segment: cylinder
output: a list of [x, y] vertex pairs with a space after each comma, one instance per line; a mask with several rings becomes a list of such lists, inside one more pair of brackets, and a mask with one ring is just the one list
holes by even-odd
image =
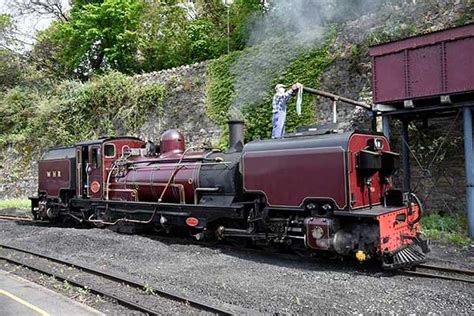
[[238, 151], [242, 151], [244, 143], [244, 122], [240, 120], [230, 120], [229, 122], [228, 120], [229, 130], [229, 149], [231, 150]]

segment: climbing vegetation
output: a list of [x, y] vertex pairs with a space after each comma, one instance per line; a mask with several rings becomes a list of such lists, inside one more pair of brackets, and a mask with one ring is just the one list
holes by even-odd
[[136, 134], [152, 111], [160, 116], [162, 109], [162, 103], [165, 96], [165, 88], [158, 84], [139, 85], [134, 82], [132, 78], [117, 72], [112, 72], [105, 75], [96, 77], [85, 83], [77, 81], [64, 81], [56, 86], [48, 93], [43, 93], [32, 88], [14, 88], [6, 91], [0, 99], [0, 145], [12, 144], [26, 152], [32, 152], [35, 148], [40, 149], [57, 145], [70, 145], [80, 140], [95, 138], [106, 135]]
[[[310, 87], [318, 87], [321, 75], [333, 59], [330, 47], [335, 37], [335, 32], [329, 32], [329, 36], [324, 40], [322, 44], [314, 48], [298, 48], [299, 52], [289, 51], [286, 56], [280, 57], [280, 60], [288, 60], [288, 63], [278, 67], [272, 67], [272, 61], [261, 55], [271, 50], [274, 55], [282, 56], [283, 52], [290, 49], [279, 43], [265, 43], [261, 45], [272, 45], [271, 49], [262, 49], [256, 46], [237, 52], [232, 53], [210, 62], [207, 73], [206, 97], [206, 107], [209, 117], [226, 131], [226, 123], [229, 118], [233, 119], [237, 117], [245, 119], [245, 135], [246, 141], [257, 139], [269, 138], [271, 134], [272, 99], [274, 92], [274, 86], [278, 83], [289, 85], [298, 82]], [[314, 96], [304, 93], [301, 116], [296, 113], [295, 98], [288, 103], [286, 127], [286, 132], [292, 132], [298, 127], [315, 123], [315, 101]], [[224, 146], [227, 138], [225, 131], [222, 136], [221, 146]]]

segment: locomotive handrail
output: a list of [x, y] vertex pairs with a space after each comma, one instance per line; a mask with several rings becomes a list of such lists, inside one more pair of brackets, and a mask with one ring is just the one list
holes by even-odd
[[[230, 165], [231, 163], [232, 162], [224, 161], [222, 162], [205, 163], [201, 163], [200, 166], [221, 165]], [[153, 169], [154, 170], [158, 170], [158, 168], [150, 166], [151, 165], [145, 165], [147, 166], [139, 167], [132, 167], [134, 166], [129, 167], [129, 169], [134, 170], [140, 169], [141, 170], [147, 170], [147, 168]], [[181, 166], [188, 166], [191, 164], [181, 163]], [[170, 169], [172, 169], [171, 166]]]
[[[126, 163], [131, 165], [135, 164], [144, 163], [160, 163], [167, 162], [165, 163], [179, 162], [180, 160], [181, 159], [175, 158], [169, 159], [156, 157], [155, 159], [150, 159], [133, 161], [127, 160]], [[216, 161], [213, 163], [227, 163], [229, 162], [221, 161], [223, 162], [213, 159], [211, 159], [203, 157], [187, 157], [182, 159], [181, 162], [185, 162], [206, 161]]]

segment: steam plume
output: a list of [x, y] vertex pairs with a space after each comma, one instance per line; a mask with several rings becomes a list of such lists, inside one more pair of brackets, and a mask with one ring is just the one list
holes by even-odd
[[261, 103], [263, 99], [273, 92], [269, 87], [274, 83], [283, 78], [274, 78], [274, 73], [282, 73], [289, 63], [308, 50], [322, 44], [323, 36], [327, 28], [330, 24], [342, 22], [357, 18], [361, 15], [379, 9], [387, 0], [295, 0], [290, 1], [284, 0], [273, 0], [263, 17], [258, 17], [254, 23], [248, 43], [250, 47], [247, 52], [237, 59], [230, 71], [236, 77], [235, 86], [236, 97], [233, 102], [232, 107], [237, 108]]

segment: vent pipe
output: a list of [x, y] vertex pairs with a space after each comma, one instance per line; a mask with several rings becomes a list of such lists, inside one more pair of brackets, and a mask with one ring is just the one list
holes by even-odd
[[229, 150], [232, 151], [242, 151], [244, 143], [244, 121], [240, 120], [230, 120], [228, 121], [229, 129]]

